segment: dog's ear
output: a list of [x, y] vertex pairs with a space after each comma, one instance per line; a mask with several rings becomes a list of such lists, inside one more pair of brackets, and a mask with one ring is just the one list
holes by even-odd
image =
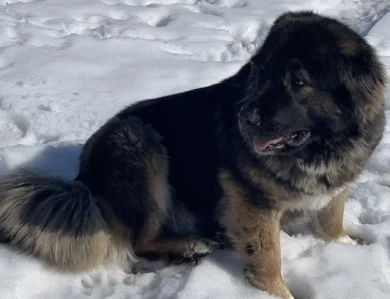
[[339, 22], [329, 22], [326, 27], [333, 33], [337, 46], [335, 47], [337, 66], [343, 82], [358, 98], [374, 98], [378, 97], [378, 89], [383, 89], [386, 80], [386, 76], [383, 67], [379, 61], [374, 49], [357, 33], [346, 25]]
[[339, 65], [342, 82], [352, 91], [354, 91], [359, 98], [365, 98], [375, 96], [377, 96], [378, 89], [383, 90], [387, 78], [382, 65], [379, 61], [373, 49], [365, 43], [365, 44], [359, 46], [359, 50], [354, 50], [354, 55], [347, 55], [343, 54]]
[[370, 46], [362, 39], [358, 44], [357, 48], [347, 53], [345, 52], [345, 48], [340, 48], [341, 56], [340, 62], [338, 66], [342, 82], [350, 93], [353, 100], [357, 103], [356, 107], [360, 107], [358, 111], [355, 112], [357, 119], [362, 122], [369, 122], [373, 121], [383, 107], [384, 99], [384, 91], [387, 78], [384, 69], [377, 56], [373, 48]]

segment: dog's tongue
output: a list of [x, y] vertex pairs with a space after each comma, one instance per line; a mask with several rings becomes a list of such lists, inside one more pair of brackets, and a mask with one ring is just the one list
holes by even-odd
[[257, 138], [254, 139], [254, 145], [257, 151], [262, 151], [268, 147], [270, 145], [279, 143], [284, 138], [280, 137], [278, 138], [266, 140], [261, 140]]

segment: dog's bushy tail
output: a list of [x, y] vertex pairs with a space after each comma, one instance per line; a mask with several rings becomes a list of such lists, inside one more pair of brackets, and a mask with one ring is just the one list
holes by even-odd
[[110, 251], [110, 240], [105, 221], [95, 200], [86, 186], [78, 182], [66, 182], [59, 178], [40, 175], [31, 171], [21, 170], [0, 179], [0, 239], [7, 242], [24, 251], [32, 254], [52, 264], [65, 270], [85, 270], [103, 263]]

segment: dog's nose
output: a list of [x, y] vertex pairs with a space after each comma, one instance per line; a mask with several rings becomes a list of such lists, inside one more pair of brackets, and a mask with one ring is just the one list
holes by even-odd
[[256, 108], [249, 112], [247, 113], [245, 117], [246, 117], [246, 123], [250, 126], [259, 126], [261, 122], [261, 120], [258, 109]]

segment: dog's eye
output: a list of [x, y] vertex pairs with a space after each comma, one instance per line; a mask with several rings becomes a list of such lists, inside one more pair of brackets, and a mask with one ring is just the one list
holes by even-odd
[[302, 87], [306, 84], [305, 83], [303, 80], [295, 78], [295, 79], [292, 80], [293, 85], [297, 86], [298, 87]]

